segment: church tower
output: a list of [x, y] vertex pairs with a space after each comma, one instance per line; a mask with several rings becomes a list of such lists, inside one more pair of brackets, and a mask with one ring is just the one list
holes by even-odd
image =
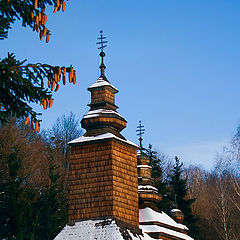
[[142, 139], [143, 141], [142, 134], [143, 136], [145, 130], [143, 125], [142, 124], [140, 120], [139, 122], [139, 126], [137, 126], [137, 134], [139, 137], [140, 146], [139, 147], [139, 151], [137, 155], [137, 160], [138, 166], [137, 164], [138, 174], [138, 181], [139, 203], [139, 208], [142, 209], [148, 207], [152, 208], [156, 211], [158, 211], [158, 209], [157, 204], [162, 200], [162, 196], [159, 195], [158, 192], [157, 188], [154, 187], [154, 181], [152, 177], [151, 176], [151, 171], [152, 167], [150, 165], [150, 160], [149, 158], [144, 151], [145, 150], [142, 145]]
[[[117, 107], [115, 104], [115, 95], [118, 91], [108, 80], [105, 75], [104, 50], [106, 41], [101, 32], [99, 39], [101, 63], [100, 68], [101, 72], [100, 76], [95, 83], [90, 86], [88, 90], [91, 94], [91, 102], [87, 105], [91, 108], [83, 117], [81, 124], [86, 131], [83, 136], [69, 142], [71, 147], [70, 162], [69, 193], [68, 192], [69, 212], [69, 222], [54, 239], [57, 240], [150, 240], [156, 239], [173, 240], [194, 240], [186, 235], [186, 230], [184, 226], [177, 223], [167, 215], [157, 211], [156, 204], [161, 198], [153, 184], [153, 180], [151, 177], [151, 169], [148, 156], [142, 152], [143, 148], [140, 140], [140, 153], [137, 155], [138, 146], [124, 138], [120, 132], [126, 127], [126, 121], [117, 111]], [[140, 139], [142, 134], [140, 126]], [[172, 214], [176, 216], [180, 214]]]
[[119, 220], [136, 228], [139, 226], [138, 195], [137, 154], [136, 156], [137, 146], [127, 140], [121, 135], [121, 131], [126, 127], [126, 120], [116, 111], [117, 107], [115, 104], [115, 94], [119, 91], [106, 79], [104, 60], [105, 54], [103, 51], [105, 42], [102, 32], [99, 39], [101, 63], [100, 68], [101, 74], [95, 83], [88, 88], [91, 94], [91, 101], [89, 105], [90, 109], [88, 113], [84, 115], [81, 123], [86, 132], [83, 136], [70, 142], [71, 149], [70, 164], [70, 181], [69, 204], [69, 222], [73, 223], [81, 220], [105, 218], [113, 218]]

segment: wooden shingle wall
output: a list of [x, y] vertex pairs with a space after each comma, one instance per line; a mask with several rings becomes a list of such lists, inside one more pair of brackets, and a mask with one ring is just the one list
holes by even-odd
[[146, 177], [151, 178], [151, 169], [149, 168], [142, 167], [138, 167], [138, 173], [139, 177]]
[[102, 90], [97, 90], [92, 92], [91, 97], [91, 103], [96, 103], [104, 101], [109, 102], [113, 104], [114, 104], [115, 100], [115, 94], [107, 89], [100, 89]]
[[86, 129], [95, 126], [96, 128], [96, 126], [98, 127], [102, 125], [107, 126], [111, 126], [117, 129], [123, 130], [126, 126], [126, 121], [124, 121], [120, 119], [115, 116], [111, 117], [111, 116], [104, 117], [98, 116], [100, 117], [88, 118], [84, 118], [81, 123], [82, 123], [82, 127]]
[[104, 142], [84, 144], [83, 145], [71, 146], [70, 169], [70, 181], [69, 204], [69, 221], [76, 221], [84, 219], [104, 217], [112, 216], [137, 227], [139, 223], [138, 212], [138, 196], [137, 173], [137, 164], [136, 149], [123, 143], [112, 140], [108, 140]]
[[136, 149], [134, 148], [128, 147], [124, 145], [117, 142], [113, 142], [112, 148], [113, 168], [113, 192], [114, 204], [113, 208], [114, 212], [114, 216], [118, 217], [121, 221], [127, 222], [135, 226], [139, 227], [139, 218], [138, 195], [138, 185], [137, 162]]

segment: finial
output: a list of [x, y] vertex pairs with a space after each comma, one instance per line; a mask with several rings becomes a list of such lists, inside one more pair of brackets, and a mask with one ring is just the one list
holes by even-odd
[[101, 51], [99, 55], [100, 55], [101, 59], [101, 64], [99, 68], [101, 69], [101, 77], [105, 78], [106, 79], [105, 75], [104, 74], [106, 66], [105, 66], [103, 62], [103, 57], [104, 59], [105, 55], [104, 51], [103, 51], [106, 46], [107, 45], [103, 45], [107, 43], [107, 41], [103, 39], [105, 39], [107, 38], [103, 36], [103, 32], [101, 29], [100, 34], [100, 38], [99, 36], [98, 40], [101, 40], [95, 44], [99, 44], [101, 46], [97, 48], [101, 50]]
[[141, 136], [139, 137], [140, 147], [141, 152], [143, 148], [142, 143], [142, 139], [143, 141], [142, 135], [143, 135], [145, 131], [144, 127], [141, 123], [141, 121], [139, 121], [139, 126], [137, 126], [137, 130], [136, 131], [138, 136]]

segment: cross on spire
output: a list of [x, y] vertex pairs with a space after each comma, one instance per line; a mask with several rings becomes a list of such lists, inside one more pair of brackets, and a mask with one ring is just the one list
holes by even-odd
[[141, 123], [141, 121], [139, 121], [139, 126], [137, 126], [137, 131], [136, 129], [137, 134], [139, 137], [140, 146], [140, 150], [144, 149], [143, 148], [142, 143], [143, 138], [142, 137], [145, 131], [144, 127]]
[[103, 32], [101, 29], [100, 34], [100, 38], [99, 36], [98, 40], [101, 40], [95, 44], [99, 44], [101, 46], [97, 48], [102, 50], [100, 51], [103, 52], [103, 49], [107, 46], [103, 44], [106, 44], [108, 42], [103, 40], [107, 38], [105, 37], [103, 37]]
[[101, 50], [100, 54], [99, 54], [101, 57], [101, 64], [99, 68], [101, 69], [101, 77], [105, 79], [106, 81], [106, 78], [104, 74], [104, 72], [106, 67], [103, 62], [103, 58], [105, 57], [104, 49], [107, 45], [106, 46], [107, 41], [103, 39], [105, 39], [107, 38], [103, 36], [103, 32], [101, 29], [100, 33], [100, 37], [97, 39], [100, 41], [95, 44], [99, 45], [101, 45], [97, 48]]

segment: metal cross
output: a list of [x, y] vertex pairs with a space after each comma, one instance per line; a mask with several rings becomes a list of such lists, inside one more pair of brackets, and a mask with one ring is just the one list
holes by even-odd
[[105, 44], [108, 42], [103, 39], [106, 39], [106, 37], [103, 37], [103, 32], [101, 29], [100, 33], [100, 37], [97, 39], [101, 40], [95, 44], [97, 44], [101, 46], [98, 49], [102, 50], [101, 51], [99, 55], [100, 55], [101, 59], [101, 64], [99, 68], [101, 69], [101, 77], [105, 79], [107, 82], [107, 80], [105, 76], [105, 68], [106, 68], [104, 64], [103, 58], [105, 57], [105, 52], [104, 54], [103, 49], [107, 46], [103, 44]]
[[143, 135], [145, 131], [144, 127], [141, 123], [141, 121], [139, 121], [139, 126], [137, 126], [137, 130], [136, 131], [138, 136], [141, 136], [139, 137], [140, 145], [140, 149], [142, 150], [143, 149], [142, 144], [142, 139], [143, 141], [142, 136]]
[[101, 29], [100, 33], [100, 37], [97, 39], [101, 40], [95, 44], [97, 44], [101, 46], [97, 48], [101, 50], [101, 52], [103, 52], [103, 49], [108, 45], [103, 45], [107, 43], [107, 41], [103, 40], [107, 38], [105, 37], [103, 37], [103, 32]]

